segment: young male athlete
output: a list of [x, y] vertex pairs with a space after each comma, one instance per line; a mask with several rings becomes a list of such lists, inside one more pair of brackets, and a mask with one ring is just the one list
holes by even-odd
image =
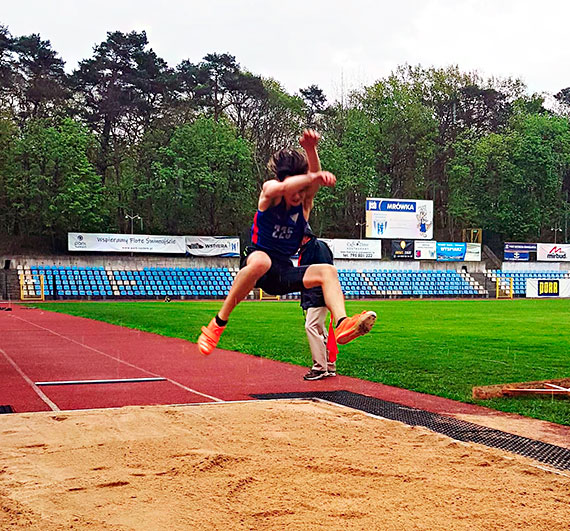
[[291, 258], [300, 247], [316, 193], [321, 186], [334, 187], [337, 179], [332, 173], [321, 170], [317, 147], [320, 137], [315, 131], [306, 130], [300, 139], [305, 155], [297, 151], [284, 149], [274, 154], [268, 164], [268, 168], [275, 176], [263, 185], [251, 231], [252, 245], [245, 249], [240, 270], [219, 312], [206, 327], [202, 327], [198, 342], [200, 353], [210, 354], [216, 346], [232, 311], [249, 293], [256, 286], [273, 295], [280, 295], [318, 286], [322, 288], [325, 302], [336, 323], [336, 339], [339, 344], [345, 344], [370, 331], [377, 316], [373, 311], [365, 311], [350, 318], [346, 316], [344, 299], [335, 266], [327, 264], [318, 264], [296, 267], [292, 265]]

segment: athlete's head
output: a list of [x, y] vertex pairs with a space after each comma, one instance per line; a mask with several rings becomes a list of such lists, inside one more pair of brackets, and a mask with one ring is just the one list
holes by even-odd
[[269, 171], [274, 175], [277, 180], [284, 181], [287, 177], [306, 174], [308, 170], [308, 162], [305, 155], [295, 150], [283, 149], [273, 154], [269, 161], [267, 166]]
[[[269, 171], [273, 174], [276, 179], [282, 182], [288, 177], [293, 176], [306, 174], [308, 170], [308, 162], [305, 155], [295, 150], [283, 149], [274, 154], [269, 161], [267, 166]], [[306, 190], [302, 190], [289, 194], [285, 194], [284, 199], [288, 207], [297, 206], [303, 202]]]

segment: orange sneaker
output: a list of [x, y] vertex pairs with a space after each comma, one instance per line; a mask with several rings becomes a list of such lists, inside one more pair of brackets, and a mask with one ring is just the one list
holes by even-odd
[[217, 325], [215, 318], [210, 321], [207, 327], [202, 326], [201, 330], [202, 332], [198, 339], [198, 346], [201, 353], [205, 355], [209, 355], [215, 348], [219, 341], [221, 335], [225, 328]]
[[375, 312], [371, 311], [364, 311], [360, 314], [354, 315], [355, 316], [345, 318], [337, 328], [335, 334], [337, 343], [343, 345], [369, 332], [372, 328], [375, 322], [377, 316]]

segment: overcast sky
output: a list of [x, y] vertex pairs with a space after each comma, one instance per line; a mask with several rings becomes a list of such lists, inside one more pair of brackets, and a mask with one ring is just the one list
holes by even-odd
[[342, 92], [369, 84], [387, 75], [400, 64], [444, 67], [455, 63], [464, 71], [478, 70], [484, 77], [519, 77], [528, 85], [529, 91], [554, 93], [570, 85], [568, 33], [570, 2], [560, 0], [373, 0], [223, 0], [183, 1], [161, 0], [97, 0], [13, 0], [3, 2], [0, 12], [0, 24], [7, 26], [14, 37], [38, 32], [66, 62], [68, 72], [76, 67], [78, 61], [90, 57], [94, 46], [104, 41], [108, 31], [146, 31], [151, 48], [172, 67], [185, 59], [198, 63], [206, 53], [232, 53], [243, 68], [255, 74], [276, 79], [292, 94], [312, 84], [320, 85], [331, 101], [339, 98]]

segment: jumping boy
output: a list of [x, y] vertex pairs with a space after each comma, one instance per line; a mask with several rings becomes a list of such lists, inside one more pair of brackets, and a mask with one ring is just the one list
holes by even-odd
[[293, 150], [283, 149], [274, 154], [268, 164], [268, 168], [275, 177], [263, 184], [251, 231], [252, 245], [245, 249], [240, 270], [219, 312], [203, 330], [198, 340], [199, 351], [204, 354], [210, 354], [216, 346], [233, 310], [255, 286], [273, 295], [280, 295], [318, 286], [322, 288], [325, 302], [336, 323], [335, 335], [338, 344], [345, 344], [370, 331], [376, 319], [376, 312], [366, 311], [349, 318], [346, 314], [344, 299], [336, 268], [328, 264], [317, 264], [295, 267], [290, 260], [300, 247], [316, 193], [321, 186], [335, 187], [336, 178], [331, 172], [321, 171], [317, 148], [320, 137], [315, 131], [306, 130], [299, 141], [306, 155]]

